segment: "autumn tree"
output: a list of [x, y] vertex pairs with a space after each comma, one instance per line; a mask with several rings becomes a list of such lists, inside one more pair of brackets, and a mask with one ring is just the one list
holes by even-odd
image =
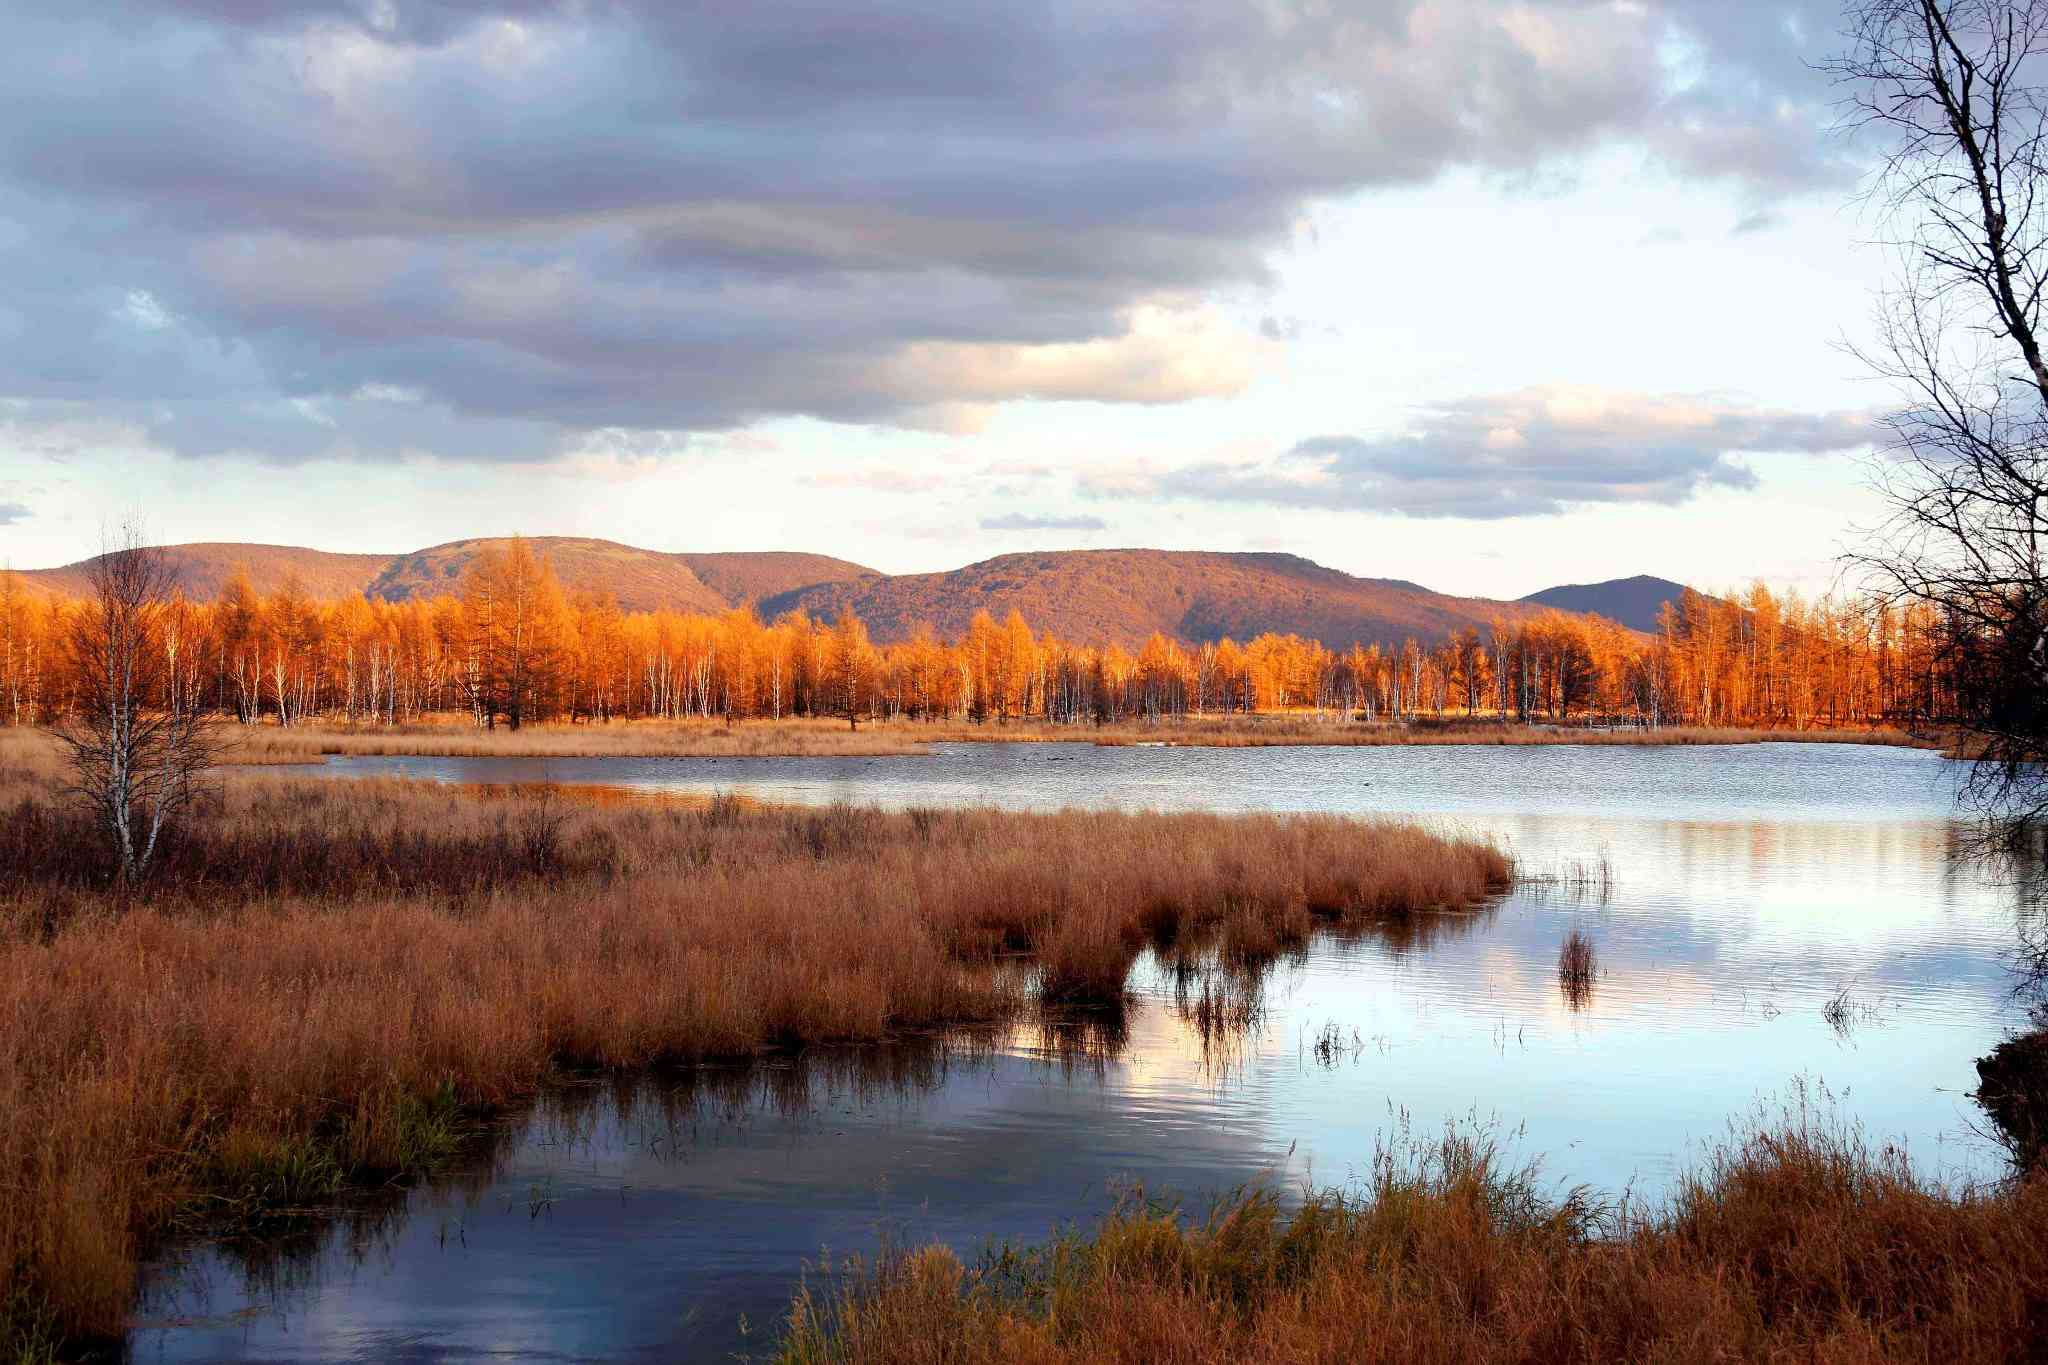
[[849, 729], [857, 729], [868, 674], [872, 667], [873, 650], [866, 627], [850, 609], [841, 611], [831, 631], [827, 661], [827, 671], [837, 713], [849, 720]]
[[132, 523], [87, 569], [91, 594], [73, 618], [66, 644], [75, 695], [74, 708], [52, 732], [67, 751], [71, 793], [85, 805], [108, 838], [118, 880], [135, 883], [147, 875], [167, 827], [194, 797], [196, 781], [213, 760], [213, 751], [196, 688], [190, 687], [167, 637], [176, 599], [174, 574], [162, 549], [148, 544]]
[[552, 569], [522, 537], [514, 536], [502, 544], [485, 545], [464, 575], [462, 598], [468, 649], [464, 683], [474, 711], [486, 728], [493, 728], [501, 715], [514, 731], [530, 718], [539, 702], [550, 695], [563, 642], [568, 606]]
[[4, 707], [7, 724], [23, 724], [29, 692], [28, 682], [36, 644], [27, 597], [16, 574], [9, 570], [0, 570], [0, 707]]

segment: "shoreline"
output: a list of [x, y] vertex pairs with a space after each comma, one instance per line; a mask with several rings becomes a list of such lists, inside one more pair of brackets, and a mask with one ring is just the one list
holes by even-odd
[[1392, 820], [1312, 816], [773, 809], [716, 796], [697, 806], [560, 802], [547, 793], [492, 796], [402, 781], [225, 783], [136, 892], [108, 886], [87, 818], [49, 799], [54, 767], [0, 765], [0, 1008], [35, 1025], [0, 1037], [0, 1294], [0, 1344], [107, 1341], [128, 1322], [137, 1261], [198, 1209], [258, 1220], [268, 1211], [329, 1205], [344, 1189], [403, 1180], [449, 1157], [475, 1123], [572, 1068], [624, 1073], [651, 1065], [741, 1058], [1117, 1006], [1137, 955], [1156, 943], [1257, 971], [1325, 931], [1353, 932], [1484, 904], [1511, 886], [1514, 864], [1497, 846]]
[[223, 726], [223, 767], [309, 765], [337, 756], [564, 758], [696, 758], [911, 757], [928, 755], [937, 743], [1031, 744], [1076, 743], [1104, 747], [1550, 747], [1746, 745], [1768, 743], [1841, 743], [1955, 752], [1953, 737], [1885, 728], [1788, 729], [1780, 728], [1668, 726], [1652, 729], [1453, 722], [1363, 723], [1291, 715], [1108, 725], [888, 721], [868, 722], [855, 731], [836, 721], [639, 721], [483, 730], [467, 724], [376, 726]]

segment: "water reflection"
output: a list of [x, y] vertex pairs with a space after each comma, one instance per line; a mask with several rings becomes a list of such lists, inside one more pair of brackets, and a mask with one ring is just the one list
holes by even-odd
[[[485, 1167], [268, 1247], [200, 1246], [154, 1270], [132, 1348], [141, 1359], [438, 1360], [494, 1353], [659, 1361], [761, 1352], [802, 1264], [893, 1239], [942, 1238], [971, 1253], [989, 1239], [1040, 1239], [1057, 1223], [1098, 1215], [1128, 1180], [1198, 1196], [1255, 1180], [1337, 1182], [1364, 1170], [1400, 1112], [1425, 1125], [1458, 1115], [1497, 1115], [1558, 1181], [1656, 1194], [1737, 1116], [1801, 1078], [1825, 1085], [1876, 1138], [1904, 1140], [1923, 1170], [1981, 1178], [2004, 1168], [1974, 1099], [1977, 1059], [2028, 1019], [2012, 988], [2016, 887], [1967, 858], [1921, 753], [1679, 753], [1667, 798], [1638, 752], [1594, 753], [1591, 777], [1548, 750], [1359, 757], [1263, 755], [1262, 781], [1237, 785], [1201, 751], [1089, 751], [1051, 766], [1016, 753], [927, 760], [929, 777], [830, 778], [771, 763], [748, 781], [823, 797], [838, 783], [905, 805], [942, 790], [1015, 805], [1067, 804], [1072, 769], [1134, 805], [1232, 801], [1282, 808], [1379, 809], [1372, 801], [1430, 800], [1428, 817], [1511, 841], [1526, 868], [1559, 874], [1474, 914], [1426, 914], [1263, 952], [1227, 939], [1157, 945], [1140, 959], [1121, 1009], [1056, 1012], [1001, 1033], [565, 1087], [510, 1125]], [[1566, 988], [1559, 951], [1576, 932], [1593, 948], [1583, 992]], [[1845, 1031], [1827, 1018], [1835, 1000], [1848, 1001]], [[1573, 863], [1612, 875], [1570, 879]]]

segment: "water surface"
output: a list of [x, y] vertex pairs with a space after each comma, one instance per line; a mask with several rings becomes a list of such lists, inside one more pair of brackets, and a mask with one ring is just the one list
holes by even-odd
[[[1995, 1174], [2002, 1155], [1979, 1135], [1972, 1063], [2020, 1019], [2004, 960], [2015, 929], [2010, 893], [1957, 853], [1952, 766], [1928, 752], [1855, 746], [1151, 749], [961, 744], [912, 758], [749, 760], [351, 759], [317, 770], [330, 778], [395, 774], [457, 782], [561, 781], [679, 792], [734, 791], [777, 802], [1399, 812], [1504, 839], [1535, 872], [1605, 857], [1614, 875], [1610, 892], [1521, 891], [1474, 915], [1432, 917], [1404, 933], [1323, 939], [1266, 976], [1249, 1032], [1205, 1037], [1156, 963], [1140, 964], [1135, 1004], [1115, 1026], [1032, 1027], [997, 1037], [569, 1088], [508, 1128], [496, 1162], [290, 1249], [199, 1247], [152, 1269], [134, 1353], [164, 1360], [721, 1359], [770, 1349], [774, 1324], [806, 1260], [939, 1236], [970, 1253], [989, 1239], [1040, 1239], [1056, 1224], [1098, 1215], [1129, 1182], [1201, 1198], [1250, 1181], [1344, 1183], [1405, 1123], [1425, 1134], [1449, 1121], [1491, 1123], [1558, 1181], [1656, 1194], [1740, 1115], [1803, 1091], [1908, 1150], [1925, 1170], [1962, 1177]], [[1575, 927], [1593, 938], [1600, 970], [1588, 998], [1569, 1000], [1556, 979], [1559, 941]]]

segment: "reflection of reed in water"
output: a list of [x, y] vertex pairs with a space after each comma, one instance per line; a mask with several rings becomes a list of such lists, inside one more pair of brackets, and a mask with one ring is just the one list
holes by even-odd
[[1579, 903], [1607, 904], [1611, 897], [1615, 880], [1611, 857], [1603, 848], [1596, 857], [1563, 859], [1548, 872], [1525, 872], [1518, 869], [1515, 883], [1518, 889], [1538, 894], [1557, 894]]
[[1565, 936], [1559, 948], [1557, 971], [1560, 988], [1568, 1008], [1577, 1012], [1588, 1008], [1592, 1001], [1597, 965], [1593, 941], [1583, 930], [1575, 926]]
[[1113, 1005], [1043, 1013], [1038, 1020], [1034, 1050], [1042, 1058], [1057, 1066], [1063, 1077], [1071, 1078], [1076, 1072], [1102, 1077], [1108, 1065], [1122, 1054], [1130, 1041], [1130, 1003], [1126, 1001]]
[[1270, 965], [1250, 965], [1225, 951], [1197, 952], [1181, 951], [1169, 963], [1174, 1014], [1199, 1039], [1203, 1071], [1213, 1076], [1227, 1074], [1241, 1067], [1249, 1051], [1250, 1040], [1262, 1030], [1266, 1013], [1264, 991]]
[[549, 1087], [530, 1105], [468, 1129], [460, 1151], [421, 1182], [344, 1190], [328, 1203], [265, 1216], [229, 1231], [195, 1222], [189, 1238], [169, 1251], [142, 1281], [137, 1310], [143, 1321], [209, 1312], [207, 1283], [191, 1271], [199, 1249], [211, 1250], [239, 1282], [242, 1298], [281, 1307], [340, 1269], [356, 1270], [390, 1255], [402, 1231], [416, 1219], [434, 1227], [449, 1245], [466, 1237], [467, 1214], [478, 1208], [521, 1148], [542, 1147], [570, 1153], [612, 1142], [663, 1159], [685, 1159], [705, 1126], [739, 1124], [762, 1112], [797, 1121], [822, 1113], [835, 1098], [868, 1105], [888, 1096], [932, 1093], [962, 1066], [983, 1065], [1000, 1041], [990, 1030], [971, 1030], [879, 1046], [815, 1049], [765, 1062], [570, 1076]]
[[355, 1269], [389, 1254], [403, 1228], [426, 1207], [474, 1206], [490, 1187], [523, 1136], [521, 1122], [462, 1123], [451, 1150], [426, 1173], [374, 1186], [337, 1181], [324, 1199], [291, 1207], [210, 1213], [203, 1204], [181, 1218], [182, 1232], [159, 1257], [157, 1265], [138, 1278], [137, 1313], [142, 1320], [202, 1314], [208, 1310], [209, 1285], [187, 1273], [197, 1253], [209, 1249], [229, 1267], [251, 1302], [277, 1303], [316, 1287], [330, 1255]]

